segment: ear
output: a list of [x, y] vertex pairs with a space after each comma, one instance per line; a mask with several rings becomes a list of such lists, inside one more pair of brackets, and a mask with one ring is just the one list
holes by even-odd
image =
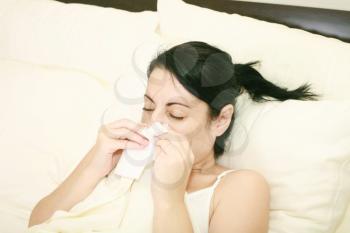
[[229, 126], [231, 122], [232, 116], [234, 113], [234, 108], [232, 104], [227, 104], [221, 109], [220, 113], [212, 123], [212, 131], [214, 136], [217, 137], [221, 135], [226, 131]]

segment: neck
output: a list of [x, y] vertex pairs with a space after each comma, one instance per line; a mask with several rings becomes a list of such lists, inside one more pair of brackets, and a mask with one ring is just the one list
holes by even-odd
[[194, 163], [192, 167], [192, 174], [193, 172], [198, 173], [205, 173], [205, 171], [212, 169], [214, 166], [215, 168], [216, 162], [214, 157], [214, 153], [212, 151], [212, 153], [206, 156], [202, 159]]

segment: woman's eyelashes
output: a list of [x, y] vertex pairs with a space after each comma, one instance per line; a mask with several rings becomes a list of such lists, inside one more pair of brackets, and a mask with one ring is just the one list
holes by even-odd
[[[177, 120], [182, 120], [185, 118], [183, 117], [178, 117], [173, 115], [169, 113], [169, 116], [174, 119]], [[151, 109], [143, 107], [142, 109], [145, 111], [149, 111], [149, 112], [154, 110], [152, 109]]]

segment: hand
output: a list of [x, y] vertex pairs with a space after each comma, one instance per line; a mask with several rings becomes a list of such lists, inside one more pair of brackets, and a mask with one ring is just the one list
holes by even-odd
[[86, 161], [87, 166], [94, 174], [100, 178], [102, 178], [110, 173], [117, 164], [124, 149], [130, 148], [137, 149], [141, 149], [145, 147], [148, 143], [148, 139], [137, 132], [147, 125], [140, 123], [136, 123], [130, 120], [126, 119], [121, 119], [101, 126], [98, 132], [98, 136], [95, 144], [84, 158]]
[[156, 137], [155, 158], [152, 174], [152, 194], [154, 202], [168, 202], [183, 201], [189, 177], [194, 160], [194, 155], [191, 149], [189, 142], [185, 136], [177, 133], [170, 129], [167, 133], [161, 135]]

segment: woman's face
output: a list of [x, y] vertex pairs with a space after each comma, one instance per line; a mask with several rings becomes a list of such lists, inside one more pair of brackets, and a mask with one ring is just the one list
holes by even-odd
[[142, 115], [142, 122], [148, 124], [155, 122], [167, 123], [171, 129], [186, 136], [190, 143], [193, 152], [195, 156], [195, 161], [201, 160], [212, 153], [215, 140], [215, 137], [211, 131], [210, 126], [207, 124], [208, 120], [209, 108], [207, 104], [186, 90], [172, 74], [165, 69], [155, 68], [151, 73], [148, 82], [144, 99], [144, 109]]

